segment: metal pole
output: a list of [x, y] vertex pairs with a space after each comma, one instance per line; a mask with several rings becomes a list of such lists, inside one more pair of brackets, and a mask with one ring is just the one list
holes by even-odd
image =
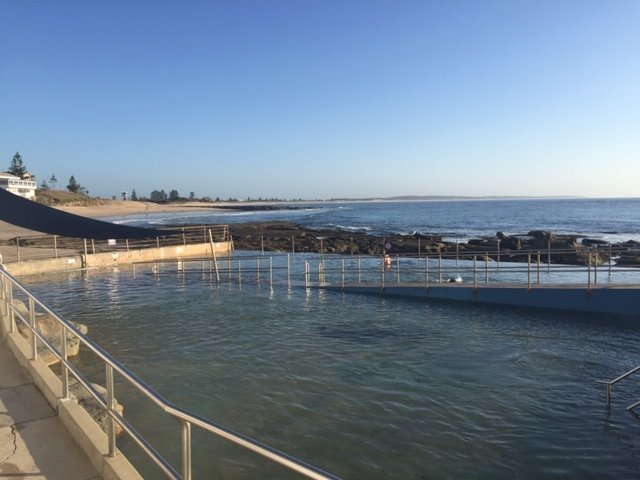
[[29, 322], [32, 330], [31, 347], [31, 359], [35, 361], [38, 357], [37, 350], [37, 343], [35, 313], [35, 302], [32, 296], [29, 296]]
[[598, 270], [599, 256], [598, 252], [598, 248], [596, 245], [595, 251], [595, 255], [594, 274], [594, 284], [596, 284], [597, 286], [598, 281], [597, 274]]
[[486, 252], [485, 259], [485, 283], [488, 284], [489, 280], [489, 271], [488, 264], [489, 256], [488, 252]]
[[399, 257], [400, 256], [396, 255], [397, 269], [397, 283], [400, 283], [400, 262]]
[[308, 288], [309, 286], [309, 277], [308, 279], [309, 271], [309, 267], [308, 262], [306, 259], [304, 263], [304, 267], [305, 275], [304, 273], [305, 283], [305, 287]]
[[20, 262], [20, 250], [19, 241], [19, 237], [16, 237], [16, 249], [17, 261]]
[[210, 228], [208, 231], [211, 250], [212, 250], [212, 254], [214, 262], [214, 266], [215, 270], [216, 278], [217, 283], [220, 283], [220, 279], [217, 261], [217, 259], [214, 242], [213, 243], [213, 239]]
[[551, 256], [551, 244], [550, 240], [548, 240], [547, 259], [547, 271], [550, 272]]
[[290, 256], [288, 253], [287, 258], [287, 277], [288, 285], [289, 289], [291, 287], [290, 268]]
[[422, 239], [418, 238], [418, 259], [422, 258], [421, 257], [421, 240]]
[[271, 288], [273, 285], [273, 271], [272, 264], [273, 259], [271, 256], [269, 259], [269, 283]]
[[295, 254], [295, 239], [293, 235], [291, 238], [292, 252], [292, 254]]
[[612, 260], [612, 246], [610, 242], [609, 246], [609, 250], [608, 269], [608, 274], [609, 278], [611, 276]]
[[241, 259], [238, 259], [238, 283], [240, 286], [242, 279], [241, 263]]
[[92, 249], [92, 253], [94, 254], [96, 253], [95, 250], [95, 242], [93, 238], [91, 240]]
[[456, 266], [460, 265], [459, 264], [459, 243], [460, 242], [456, 241]]
[[264, 257], [264, 237], [265, 236], [261, 235], [261, 252]]
[[257, 260], [257, 281], [259, 285], [260, 283], [260, 257], [257, 257], [256, 262]]
[[498, 239], [497, 244], [497, 262], [496, 269], [499, 270], [500, 268], [500, 263], [501, 245], [501, 241], [502, 240]]
[[440, 250], [438, 253], [438, 273], [439, 283], [442, 283], [442, 254]]
[[527, 269], [528, 275], [528, 280], [527, 282], [529, 291], [531, 288], [531, 254], [528, 254], [528, 271]]
[[[156, 237], [156, 243], [158, 250], [160, 247], [159, 237]], [[210, 233], [210, 230], [209, 231]]]
[[475, 291], [477, 288], [477, 257], [475, 254], [473, 257], [473, 287]]
[[112, 415], [114, 408], [114, 401], [115, 397], [114, 392], [114, 385], [113, 368], [109, 363], [105, 364], [106, 372], [106, 390], [107, 409], [108, 415], [107, 419], [108, 425], [108, 449], [110, 458], [116, 456], [116, 442], [115, 421]]
[[183, 480], [191, 480], [191, 475], [192, 471], [191, 460], [192, 456], [191, 451], [191, 424], [187, 421], [183, 420], [182, 423], [182, 476]]
[[86, 239], [83, 239], [84, 243], [84, 254], [86, 258], [87, 255], [87, 243]]
[[591, 291], [591, 253], [589, 253], [588, 256], [588, 291]]
[[126, 247], [126, 251], [129, 252], [129, 239], [125, 239]]
[[57, 247], [57, 235], [54, 235], [54, 257], [57, 258], [58, 258]]
[[540, 285], [540, 274], [541, 254], [539, 250], [537, 253], [537, 284]]
[[425, 257], [425, 270], [424, 283], [425, 289], [428, 288], [428, 283], [429, 263], [429, 259], [427, 254]]
[[358, 278], [358, 283], [361, 283], [361, 260], [359, 255], [358, 254], [357, 260]]
[[10, 332], [15, 334], [16, 328], [15, 313], [13, 307], [13, 282], [9, 279], [7, 279], [7, 284], [8, 310], [10, 321]]
[[62, 385], [63, 389], [62, 392], [62, 398], [65, 399], [69, 398], [69, 382], [68, 369], [66, 363], [68, 357], [67, 346], [67, 342], [66, 327], [63, 325], [61, 325], [61, 354], [62, 358], [61, 367]]
[[385, 280], [385, 272], [384, 257], [384, 253], [381, 259], [381, 287], [384, 288]]
[[344, 259], [341, 259], [341, 281], [342, 287], [344, 290], [345, 282], [345, 268]]

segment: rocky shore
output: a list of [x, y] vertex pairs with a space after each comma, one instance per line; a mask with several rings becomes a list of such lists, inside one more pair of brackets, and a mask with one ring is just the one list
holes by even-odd
[[592, 239], [574, 235], [557, 234], [540, 230], [534, 230], [521, 235], [506, 235], [498, 231], [495, 236], [471, 239], [466, 242], [445, 241], [441, 236], [420, 234], [406, 235], [395, 234], [384, 237], [358, 232], [348, 232], [340, 230], [316, 230], [285, 222], [255, 222], [230, 225], [235, 249], [284, 252], [319, 252], [337, 254], [359, 255], [380, 255], [384, 252], [392, 254], [427, 254], [458, 255], [462, 258], [485, 257], [496, 260], [500, 251], [500, 261], [527, 262], [529, 253], [536, 259], [539, 251], [544, 262], [551, 250], [551, 263], [577, 265], [609, 263], [610, 255], [613, 265], [640, 266], [640, 242], [629, 240], [625, 242], [612, 244], [599, 239]]

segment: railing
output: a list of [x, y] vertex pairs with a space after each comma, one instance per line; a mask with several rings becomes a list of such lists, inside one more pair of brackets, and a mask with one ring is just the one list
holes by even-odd
[[[602, 384], [606, 385], [606, 401], [607, 409], [610, 409], [611, 401], [612, 387], [619, 382], [624, 379], [639, 371], [640, 371], [640, 365], [614, 379], [610, 381], [596, 380], [596, 382]], [[640, 405], [640, 401], [639, 401], [627, 407], [627, 411], [632, 411]]]
[[230, 241], [229, 225], [197, 225], [195, 226], [169, 227], [162, 229], [176, 232], [173, 234], [162, 237], [153, 237], [145, 239], [97, 240], [86, 238], [80, 238], [64, 237], [56, 235], [32, 235], [19, 237], [0, 243], [6, 247], [14, 247], [5, 252], [4, 263], [9, 263], [13, 261], [21, 261], [24, 256], [23, 253], [28, 247], [31, 259], [44, 259], [82, 253], [86, 255], [105, 252], [119, 252], [137, 249], [152, 248], [199, 243], [206, 243], [210, 242], [209, 231], [211, 231], [213, 241]]
[[[259, 252], [237, 252], [220, 260], [208, 258], [198, 258], [158, 261], [152, 262], [154, 273], [168, 273], [176, 270], [184, 273], [191, 270], [216, 272], [215, 281], [230, 280], [239, 282], [276, 283], [309, 287], [319, 285], [347, 286], [357, 284], [374, 285], [384, 287], [393, 284], [410, 284], [426, 288], [442, 284], [455, 285], [458, 281], [468, 287], [481, 288], [485, 285], [496, 284], [515, 286], [525, 286], [530, 290], [542, 285], [568, 285], [582, 287], [588, 291], [599, 286], [630, 285], [640, 285], [640, 268], [614, 265], [609, 255], [605, 263], [594, 254], [590, 261], [587, 256], [585, 266], [553, 263], [552, 255], [544, 260], [538, 252], [523, 251], [516, 258], [513, 253], [509, 259], [498, 258], [495, 252], [485, 252], [481, 254], [451, 255], [438, 254], [393, 256], [386, 263], [384, 257], [379, 255], [338, 255], [297, 253], [264, 255]], [[148, 262], [133, 265], [134, 270], [143, 265]], [[559, 255], [566, 255], [567, 251], [555, 252]]]
[[[62, 398], [69, 398], [69, 373], [75, 378], [108, 413], [108, 445], [110, 456], [116, 456], [116, 422], [169, 478], [190, 480], [192, 476], [191, 456], [191, 427], [195, 426], [243, 447], [309, 478], [318, 479], [335, 479], [336, 477], [317, 468], [241, 434], [235, 432], [221, 425], [189, 412], [169, 402], [89, 338], [81, 333], [77, 327], [53, 311], [39, 300], [0, 265], [0, 298], [9, 317], [10, 332], [15, 332], [19, 321], [31, 331], [31, 359], [38, 359], [38, 344], [44, 345], [60, 362], [62, 377]], [[149, 441], [126, 419], [116, 411], [114, 373], [118, 373], [123, 379], [167, 414], [180, 422], [182, 426], [182, 458], [181, 473], [153, 447]], [[99, 393], [86, 376], [68, 360], [67, 341], [72, 336], [77, 337], [81, 343], [98, 357], [105, 366], [106, 395]], [[36, 326], [36, 308], [51, 317], [60, 328], [60, 350]], [[27, 315], [15, 306], [16, 294], [28, 300]]]

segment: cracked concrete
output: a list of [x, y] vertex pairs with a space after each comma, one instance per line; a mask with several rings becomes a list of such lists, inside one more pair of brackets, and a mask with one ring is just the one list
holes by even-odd
[[13, 356], [3, 343], [0, 343], [0, 478], [20, 478], [56, 480], [93, 480], [102, 478], [62, 424], [54, 411], [34, 384], [30, 382]]

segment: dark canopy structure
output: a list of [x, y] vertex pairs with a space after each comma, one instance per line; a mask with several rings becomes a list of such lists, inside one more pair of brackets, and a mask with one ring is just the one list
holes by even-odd
[[97, 220], [72, 214], [31, 201], [0, 188], [0, 220], [11, 224], [40, 232], [76, 238], [92, 238], [97, 240], [112, 239], [137, 239], [171, 235], [176, 233], [172, 231], [142, 228], [122, 225]]

